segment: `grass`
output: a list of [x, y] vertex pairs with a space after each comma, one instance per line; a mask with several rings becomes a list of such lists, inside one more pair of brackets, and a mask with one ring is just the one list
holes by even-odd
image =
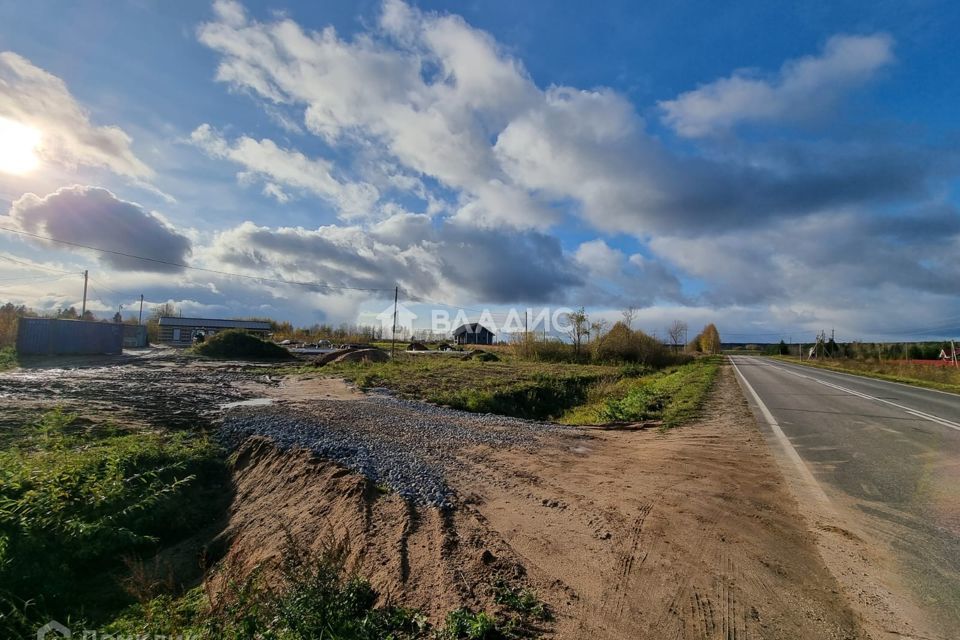
[[18, 366], [17, 353], [13, 347], [0, 348], [0, 371], [7, 370]]
[[19, 430], [15, 441], [7, 440], [0, 451], [0, 637], [26, 637], [34, 633], [37, 621], [77, 619], [99, 620], [132, 601], [117, 577], [123, 573], [123, 558], [133, 559], [153, 554], [160, 546], [186, 538], [226, 507], [229, 496], [225, 464], [219, 450], [204, 436], [187, 434], [133, 433], [110, 426], [89, 426], [72, 415], [53, 410]]
[[345, 378], [363, 388], [387, 387], [402, 395], [473, 412], [492, 413], [532, 419], [548, 419], [558, 417], [571, 407], [584, 402], [592, 385], [606, 379], [619, 377], [623, 368], [615, 366], [554, 364], [507, 360], [491, 362], [464, 360], [449, 356], [402, 356], [385, 363], [348, 363], [328, 365], [322, 369], [323, 373]]
[[850, 373], [895, 382], [956, 393], [960, 393], [960, 367], [929, 365], [892, 360], [879, 361], [875, 360], [838, 359], [826, 360], [805, 360], [801, 363], [796, 357], [775, 356], [776, 359], [839, 372]]
[[[615, 422], [662, 421], [667, 426], [674, 426], [695, 417], [721, 363], [718, 357], [698, 359], [688, 363], [657, 370], [638, 365], [598, 365], [533, 362], [509, 358], [497, 362], [467, 361], [447, 356], [399, 356], [394, 360], [382, 363], [347, 363], [327, 366], [322, 369], [324, 374], [342, 377], [364, 388], [386, 387], [403, 396], [474, 412], [499, 414], [532, 419], [550, 419], [573, 425], [594, 425]], [[299, 371], [317, 371], [311, 367]]]
[[573, 425], [592, 425], [614, 423], [660, 421], [665, 429], [677, 426], [697, 417], [723, 359], [715, 356], [696, 359], [689, 363], [634, 377], [626, 376], [612, 383], [593, 388], [588, 402], [569, 411], [561, 417], [560, 422]]
[[224, 359], [267, 360], [288, 360], [293, 357], [286, 349], [271, 342], [265, 341], [241, 330], [226, 330], [218, 333], [192, 348], [194, 353], [211, 358]]

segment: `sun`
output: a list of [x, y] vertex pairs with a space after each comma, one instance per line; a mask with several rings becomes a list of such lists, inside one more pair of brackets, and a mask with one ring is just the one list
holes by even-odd
[[39, 159], [35, 151], [41, 139], [41, 133], [36, 129], [10, 119], [0, 117], [0, 172], [17, 175], [30, 172], [39, 165]]

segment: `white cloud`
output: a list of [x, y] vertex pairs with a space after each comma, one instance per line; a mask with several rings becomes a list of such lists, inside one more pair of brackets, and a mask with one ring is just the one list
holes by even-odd
[[305, 105], [305, 126], [332, 144], [357, 140], [363, 147], [379, 147], [409, 171], [436, 179], [446, 186], [464, 191], [460, 219], [475, 216], [479, 224], [511, 222], [519, 227], [543, 227], [556, 218], [527, 194], [521, 194], [494, 157], [490, 141], [511, 119], [538, 100], [539, 92], [519, 62], [504, 53], [487, 33], [471, 28], [459, 17], [421, 12], [400, 2], [386, 3], [377, 34], [362, 34], [351, 40], [342, 40], [331, 27], [311, 34], [287, 18], [270, 24], [219, 20], [201, 26], [199, 40], [223, 55], [216, 78], [275, 102]]
[[132, 138], [118, 126], [98, 126], [91, 123], [89, 114], [73, 97], [63, 80], [34, 65], [28, 60], [13, 52], [0, 52], [0, 115], [38, 129], [42, 136], [38, 151], [45, 160], [69, 166], [82, 165], [105, 168], [120, 175], [135, 179], [147, 178], [153, 175], [151, 168], [138, 158], [131, 148]]
[[[429, 202], [433, 213], [448, 213], [464, 224], [548, 230], [574, 214], [603, 232], [625, 232], [642, 239], [659, 232], [695, 234], [711, 229], [749, 226], [772, 217], [806, 215], [839, 205], [893, 200], [922, 191], [937, 162], [928, 154], [913, 155], [902, 149], [874, 149], [871, 144], [836, 149], [748, 147], [736, 156], [673, 153], [647, 131], [633, 104], [609, 88], [537, 87], [520, 61], [509, 54], [487, 33], [471, 26], [458, 16], [422, 11], [399, 0], [387, 0], [375, 25], [346, 40], [331, 27], [309, 32], [287, 17], [261, 23], [233, 11], [199, 27], [199, 40], [221, 55], [216, 79], [289, 111], [303, 109], [305, 127], [355, 163], [354, 170], [384, 193], [394, 188]], [[849, 89], [871, 77], [892, 59], [892, 39], [876, 35], [832, 37], [821, 54], [785, 63], [778, 78], [769, 82], [739, 74], [665, 104], [677, 126], [688, 132], [712, 123], [724, 127], [744, 119], [773, 118], [775, 114], [749, 112], [748, 107], [798, 115], [800, 107], [819, 111]], [[722, 87], [747, 85], [775, 96], [773, 100], [742, 99]]]
[[245, 167], [248, 172], [240, 177], [244, 180], [250, 180], [255, 175], [265, 180], [264, 192], [282, 202], [289, 200], [289, 195], [283, 191], [281, 185], [309, 191], [333, 203], [344, 218], [370, 215], [379, 197], [377, 189], [370, 184], [338, 181], [332, 174], [333, 164], [323, 159], [311, 159], [298, 151], [283, 149], [270, 139], [256, 140], [245, 135], [231, 142], [215, 131], [206, 123], [193, 130], [190, 141], [213, 157], [229, 160]]
[[839, 98], [873, 78], [879, 70], [894, 62], [893, 40], [887, 33], [866, 36], [836, 35], [829, 39], [820, 55], [804, 57], [786, 62], [775, 77], [766, 79], [747, 71], [741, 71], [682, 94], [675, 99], [661, 102], [665, 122], [684, 137], [700, 137], [724, 132], [743, 122], [792, 122], [816, 116], [831, 108]]
[[575, 252], [575, 257], [578, 262], [591, 273], [608, 277], [616, 275], [622, 268], [625, 258], [623, 252], [612, 248], [602, 239], [595, 239], [581, 244]]

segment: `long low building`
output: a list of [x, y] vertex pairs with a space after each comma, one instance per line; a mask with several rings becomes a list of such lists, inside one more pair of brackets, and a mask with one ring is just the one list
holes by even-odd
[[217, 332], [229, 329], [239, 329], [264, 336], [272, 331], [271, 322], [262, 321], [200, 318], [189, 318], [165, 316], [159, 319], [158, 343], [174, 346], [188, 346], [193, 344], [195, 336], [201, 334], [205, 337], [209, 337]]

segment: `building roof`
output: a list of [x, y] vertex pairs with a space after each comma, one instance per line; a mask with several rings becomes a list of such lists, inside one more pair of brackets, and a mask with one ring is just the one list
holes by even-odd
[[266, 321], [239, 320], [225, 319], [193, 318], [188, 318], [166, 316], [159, 318], [159, 325], [163, 326], [184, 327], [199, 327], [215, 329], [226, 328], [231, 328], [255, 330], [264, 330], [268, 331], [272, 329], [271, 323]]
[[453, 331], [453, 335], [458, 335], [466, 333], [481, 333], [485, 331], [492, 334], [494, 332], [478, 323], [468, 323], [460, 326]]

